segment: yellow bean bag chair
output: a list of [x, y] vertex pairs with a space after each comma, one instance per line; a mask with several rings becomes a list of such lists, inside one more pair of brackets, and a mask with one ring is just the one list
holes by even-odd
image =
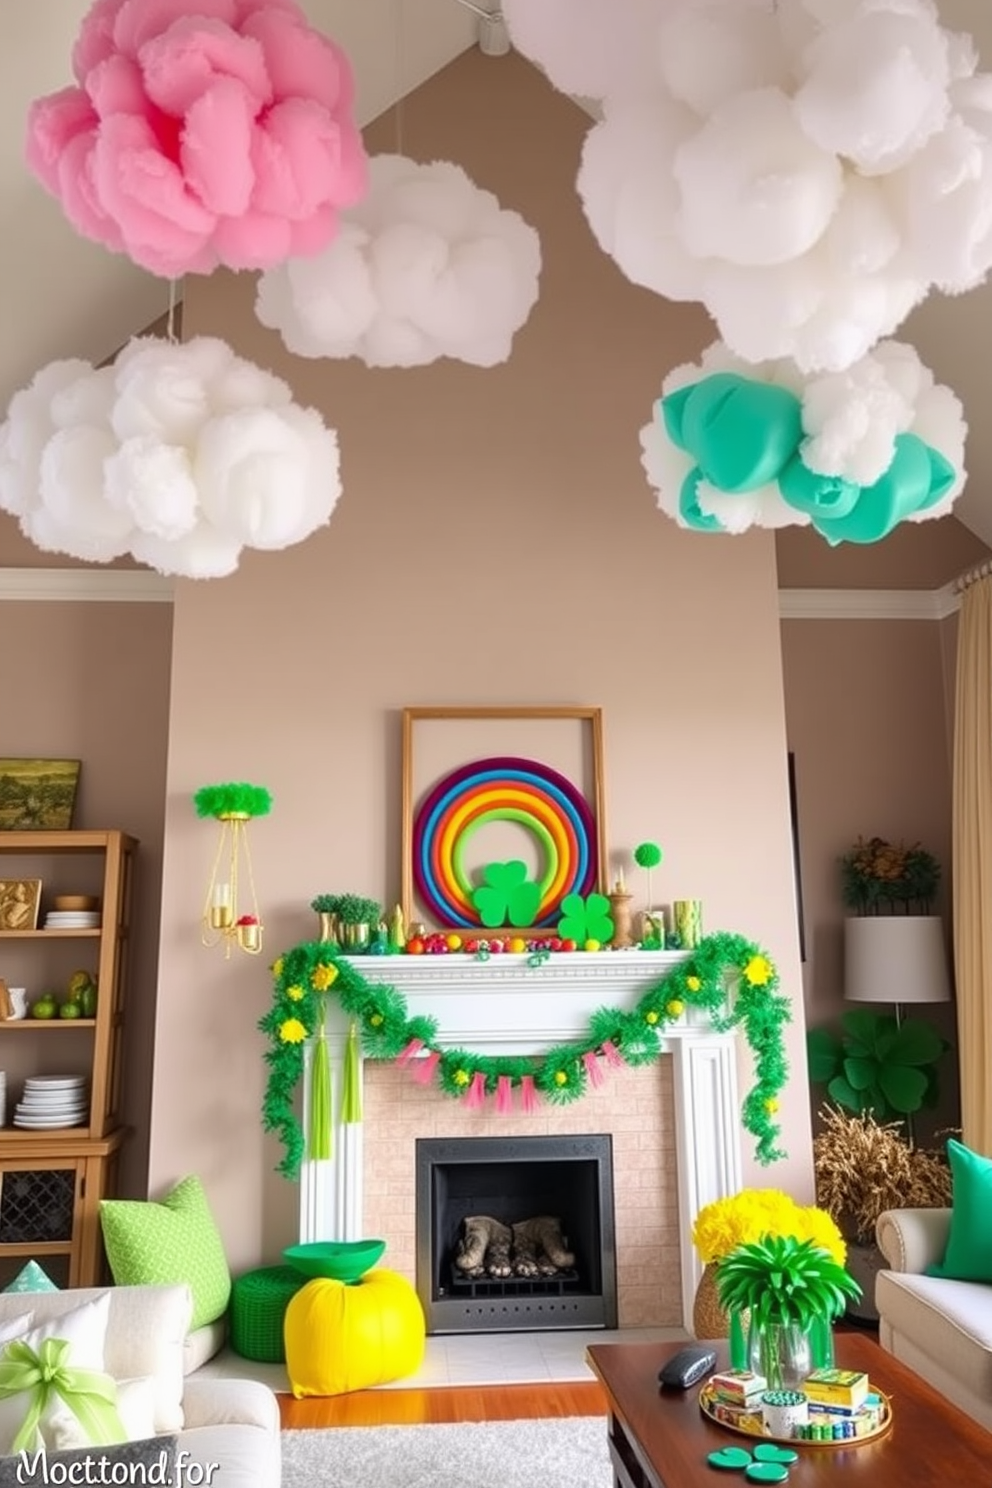
[[307, 1283], [288, 1303], [284, 1323], [286, 1365], [294, 1397], [331, 1396], [390, 1382], [416, 1372], [423, 1361], [426, 1328], [423, 1310], [415, 1290], [406, 1278], [384, 1267], [368, 1271], [360, 1281], [349, 1285], [331, 1278], [317, 1278]]

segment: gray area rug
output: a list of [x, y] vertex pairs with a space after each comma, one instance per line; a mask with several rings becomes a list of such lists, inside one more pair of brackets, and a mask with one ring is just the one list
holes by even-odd
[[484, 1423], [463, 1423], [409, 1426], [357, 1427], [282, 1432], [283, 1488], [611, 1488], [613, 1478], [607, 1449], [607, 1417], [578, 1417]]

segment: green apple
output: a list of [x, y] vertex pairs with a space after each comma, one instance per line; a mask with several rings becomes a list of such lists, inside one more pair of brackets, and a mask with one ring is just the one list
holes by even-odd
[[50, 993], [45, 993], [35, 1001], [30, 1010], [32, 1017], [42, 1019], [51, 1019], [57, 1016], [59, 1010], [57, 1001], [54, 995]]
[[82, 1015], [82, 1011], [78, 1001], [68, 1000], [61, 1005], [58, 1011], [59, 1017], [63, 1019], [79, 1019]]

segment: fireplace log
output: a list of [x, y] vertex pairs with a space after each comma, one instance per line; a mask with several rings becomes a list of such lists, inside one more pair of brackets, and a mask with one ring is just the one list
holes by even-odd
[[562, 1234], [560, 1218], [550, 1216], [538, 1216], [512, 1225], [512, 1260], [514, 1273], [520, 1277], [552, 1276], [575, 1265], [575, 1255], [567, 1249], [567, 1240]]
[[512, 1236], [510, 1228], [491, 1216], [466, 1216], [462, 1222], [462, 1233], [459, 1239], [454, 1262], [456, 1267], [471, 1277], [477, 1278], [487, 1273], [494, 1277], [507, 1277], [512, 1275], [510, 1252]]

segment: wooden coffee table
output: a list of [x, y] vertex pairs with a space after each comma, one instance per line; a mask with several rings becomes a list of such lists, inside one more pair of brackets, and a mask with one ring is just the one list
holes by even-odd
[[[839, 1474], [872, 1488], [951, 1488], [992, 1483], [992, 1435], [864, 1335], [845, 1334], [835, 1339], [838, 1366], [866, 1371], [873, 1383], [891, 1398], [894, 1426], [885, 1436], [861, 1445], [826, 1446], [798, 1445], [799, 1459], [789, 1470], [789, 1488], [826, 1484]], [[713, 1469], [707, 1462], [708, 1453], [727, 1445], [747, 1446], [751, 1439], [709, 1421], [698, 1407], [699, 1385], [685, 1392], [658, 1390], [658, 1370], [682, 1345], [675, 1343], [603, 1343], [589, 1346], [586, 1358], [605, 1389], [609, 1411], [609, 1445], [617, 1488], [718, 1488], [751, 1488], [742, 1472]], [[728, 1366], [726, 1340], [712, 1343], [718, 1355], [717, 1368]]]

